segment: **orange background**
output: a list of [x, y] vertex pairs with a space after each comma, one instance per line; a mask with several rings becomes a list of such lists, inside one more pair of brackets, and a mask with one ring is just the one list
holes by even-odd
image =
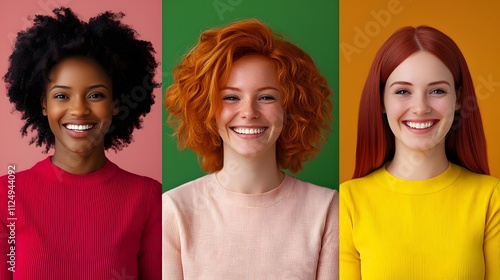
[[498, 15], [500, 4], [495, 1], [476, 1], [396, 0], [376, 0], [352, 1], [342, 0], [340, 4], [340, 147], [340, 183], [351, 178], [354, 171], [358, 108], [361, 92], [369, 69], [379, 47], [394, 31], [403, 26], [429, 25], [440, 30], [452, 38], [460, 48], [466, 59], [475, 85], [486, 136], [491, 175], [500, 178], [500, 135], [499, 131], [500, 87], [500, 19]]
[[[125, 12], [123, 22], [134, 28], [138, 33], [140, 39], [151, 41], [156, 51], [156, 61], [161, 61], [162, 42], [161, 37], [161, 0], [137, 1], [108, 0], [104, 1], [96, 0], [83, 1], [75, 0], [17, 0], [15, 1], [3, 1], [0, 10], [0, 72], [2, 79], [6, 72], [8, 65], [8, 58], [12, 51], [13, 41], [17, 32], [30, 26], [27, 17], [36, 14], [52, 14], [51, 10], [58, 6], [65, 6], [71, 8], [82, 20], [87, 21], [91, 17], [108, 10], [115, 12]], [[161, 182], [161, 93], [159, 88], [153, 92], [156, 96], [156, 102], [151, 111], [144, 119], [142, 130], [135, 130], [133, 134], [135, 140], [130, 145], [117, 153], [111, 150], [106, 153], [108, 158], [122, 168], [128, 171], [153, 178]], [[0, 114], [1, 130], [0, 145], [1, 149], [0, 164], [0, 175], [7, 174], [7, 164], [17, 164], [17, 171], [27, 169], [48, 155], [42, 154], [43, 148], [29, 145], [30, 135], [21, 139], [20, 129], [24, 123], [19, 112], [11, 113], [13, 106], [7, 99], [4, 81], [0, 78]], [[155, 80], [161, 83], [161, 70], [159, 66]], [[53, 148], [48, 154], [53, 154]]]

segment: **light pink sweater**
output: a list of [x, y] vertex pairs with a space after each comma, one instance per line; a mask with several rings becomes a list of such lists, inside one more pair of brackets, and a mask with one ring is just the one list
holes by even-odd
[[210, 174], [171, 190], [163, 194], [163, 279], [338, 279], [338, 193], [333, 190], [313, 185], [287, 175], [279, 187], [266, 193], [249, 195], [228, 191], [219, 184], [214, 174]]

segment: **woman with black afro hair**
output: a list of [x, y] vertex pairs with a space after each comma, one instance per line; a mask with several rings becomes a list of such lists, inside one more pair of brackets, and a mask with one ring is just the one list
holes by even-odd
[[30, 169], [20, 172], [10, 165], [7, 175], [0, 178], [1, 188], [10, 195], [0, 195], [0, 228], [0, 279], [111, 279], [125, 277], [132, 279], [161, 279], [161, 184], [153, 179], [127, 172], [108, 160], [104, 154], [107, 149], [119, 150], [131, 143], [133, 130], [141, 128], [142, 117], [149, 113], [154, 102], [153, 89], [160, 85], [154, 81], [154, 72], [158, 65], [151, 42], [137, 39], [137, 33], [130, 27], [122, 23], [123, 13], [104, 12], [86, 22], [82, 21], [68, 8], [54, 9], [54, 16], [36, 15], [32, 27], [18, 33], [14, 48], [9, 60], [9, 68], [4, 77], [10, 101], [21, 114], [25, 123], [21, 130], [23, 137], [32, 131], [34, 135], [30, 143], [44, 147], [45, 153], [54, 147], [54, 154], [39, 162]]

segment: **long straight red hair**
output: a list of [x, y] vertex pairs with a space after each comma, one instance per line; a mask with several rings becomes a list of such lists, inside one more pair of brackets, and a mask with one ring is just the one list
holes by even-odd
[[434, 55], [442, 61], [452, 73], [457, 94], [457, 102], [461, 105], [460, 110], [456, 111], [453, 125], [446, 136], [445, 144], [446, 154], [449, 161], [477, 173], [489, 174], [489, 168], [487, 160], [486, 144], [481, 117], [471, 76], [465, 58], [458, 47], [451, 38], [435, 28], [424, 26], [415, 27], [404, 27], [396, 31], [381, 47], [377, 53], [369, 72], [363, 90], [359, 110], [356, 158], [356, 165], [353, 178], [363, 177], [380, 167], [393, 158], [395, 151], [395, 138], [389, 126], [386, 116], [383, 112], [383, 93], [386, 81], [395, 68], [411, 55], [419, 51], [426, 51]]

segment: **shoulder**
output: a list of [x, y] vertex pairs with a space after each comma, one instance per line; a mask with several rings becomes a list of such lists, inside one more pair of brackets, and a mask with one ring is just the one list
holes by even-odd
[[194, 204], [201, 199], [201, 198], [209, 194], [208, 186], [215, 183], [214, 180], [213, 174], [209, 174], [196, 179], [183, 184], [177, 187], [166, 192], [162, 196], [162, 200], [164, 205], [173, 204], [189, 205]]
[[500, 188], [500, 181], [499, 179], [489, 175], [475, 173], [463, 167], [457, 166], [455, 167], [460, 169], [460, 174], [456, 182], [456, 186], [460, 186], [460, 189], [465, 189], [472, 188], [476, 191], [489, 193], [496, 192], [498, 193]]
[[334, 195], [337, 191], [333, 189], [317, 185], [314, 184], [309, 182], [303, 181], [299, 179], [292, 176], [291, 176], [286, 175], [290, 178], [292, 185], [293, 183], [296, 187], [312, 193], [325, 194], [329, 194]]
[[313, 202], [318, 203], [322, 201], [329, 204], [335, 203], [336, 200], [338, 200], [338, 191], [336, 190], [321, 186], [316, 185], [312, 183], [306, 182], [291, 176], [289, 176], [290, 183], [292, 186], [292, 192], [296, 194], [300, 199], [305, 201], [309, 200]]
[[126, 182], [129, 185], [141, 187], [146, 187], [144, 186], [150, 187], [154, 189], [159, 189], [161, 192], [161, 183], [154, 179], [149, 177], [133, 173], [130, 172], [121, 168], [115, 164], [109, 161], [109, 163], [114, 170], [115, 174], [115, 180], [118, 180], [122, 182]]
[[465, 180], [474, 180], [478, 183], [482, 185], [485, 185], [496, 186], [500, 184], [500, 180], [499, 179], [489, 175], [483, 174], [479, 174], [471, 171], [463, 167], [457, 166], [460, 170], [460, 179]]
[[36, 181], [39, 175], [43, 175], [47, 173], [46, 171], [50, 166], [50, 157], [47, 158], [38, 162], [31, 167], [27, 169], [23, 170], [18, 170], [16, 165], [9, 165], [7, 168], [7, 174], [0, 176], [0, 183], [5, 184], [9, 181], [7, 180], [12, 180], [16, 181], [20, 179], [30, 179]]
[[99, 180], [95, 177], [101, 178], [101, 187], [108, 189], [115, 189], [119, 191], [116, 195], [120, 195], [129, 199], [135, 198], [134, 199], [141, 204], [146, 203], [145, 207], [149, 207], [155, 209], [161, 207], [161, 200], [162, 188], [161, 183], [154, 179], [149, 177], [129, 172], [119, 167], [115, 164], [108, 160], [107, 164], [99, 174], [95, 174], [90, 181]]
[[358, 178], [349, 180], [344, 182], [340, 184], [340, 193], [342, 194], [343, 191], [349, 191], [355, 189], [362, 189], [366, 187], [369, 187], [373, 185], [378, 183], [379, 180], [381, 180], [386, 172], [384, 167], [382, 167], [378, 169], [367, 175], [363, 177]]
[[323, 217], [323, 219], [328, 221], [334, 225], [338, 225], [339, 196], [339, 192], [336, 190], [320, 186], [291, 177], [293, 186], [291, 193], [292, 197], [289, 204], [291, 206], [296, 210], [306, 213], [312, 213], [317, 217]]
[[213, 179], [213, 174], [210, 174], [203, 176], [191, 181], [185, 183], [168, 191], [163, 194], [174, 198], [177, 197], [181, 197], [194, 195], [209, 184], [213, 183], [214, 177]]

